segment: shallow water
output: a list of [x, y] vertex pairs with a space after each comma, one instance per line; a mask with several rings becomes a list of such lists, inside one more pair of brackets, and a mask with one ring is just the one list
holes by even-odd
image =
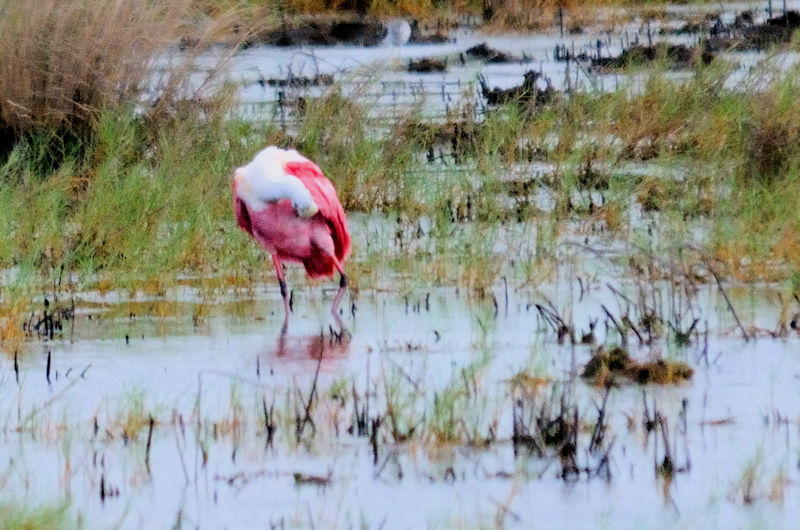
[[[661, 340], [651, 347], [631, 345], [631, 354], [642, 359], [657, 352], [689, 362], [697, 370], [691, 384], [664, 387], [625, 385], [612, 389], [608, 402], [611, 480], [583, 475], [575, 483], [560, 480], [558, 459], [513, 454], [509, 379], [521, 371], [549, 381], [545, 388], [569, 388], [586, 423], [593, 424], [603, 391], [574, 378], [590, 356], [591, 346], [559, 345], [531, 306], [548, 298], [583, 331], [601, 314], [600, 303], [617, 310], [608, 290], [599, 281], [581, 298], [576, 280], [534, 290], [519, 288], [497, 286], [489, 299], [478, 300], [457, 289], [408, 292], [361, 292], [345, 321], [353, 337], [339, 345], [329, 337], [326, 296], [317, 287], [299, 290], [288, 336], [277, 333], [282, 319], [277, 288], [259, 285], [255, 297], [231, 294], [220, 298], [199, 325], [192, 325], [190, 302], [170, 319], [154, 318], [145, 302], [87, 306], [76, 319], [73, 340], [32, 341], [18, 358], [20, 383], [16, 384], [12, 356], [6, 355], [1, 367], [0, 416], [3, 420], [0, 474], [5, 494], [29, 503], [66, 498], [93, 528], [122, 522], [122, 528], [162, 527], [180, 520], [185, 526], [216, 527], [310, 526], [351, 527], [492, 526], [499, 520], [511, 526], [536, 527], [787, 526], [798, 517], [796, 505], [798, 437], [797, 336], [743, 341], [717, 290], [704, 287], [693, 300], [693, 313], [710, 329], [706, 357], [699, 334], [686, 349]], [[340, 408], [329, 394], [338, 383], [349, 397], [352, 386], [363, 396], [369, 380], [373, 416], [384, 413], [387, 384], [412, 401], [408, 410], [420, 420], [431, 413], [434, 397], [462, 384], [462, 370], [476, 368], [475, 395], [460, 414], [485, 437], [493, 424], [497, 440], [485, 447], [432, 441], [430, 423], [408, 443], [393, 443], [385, 427], [381, 431], [377, 466], [368, 438], [346, 433], [353, 420], [352, 403]], [[691, 466], [667, 487], [654, 471], [654, 459], [663, 457], [663, 447], [642, 428], [642, 391], [667, 419], [677, 467]], [[774, 287], [727, 288], [745, 325], [774, 329], [778, 319]], [[299, 400], [306, 401], [319, 365], [318, 396], [313, 412], [317, 433], [297, 444], [293, 423]], [[149, 474], [145, 464], [147, 426], [139, 427], [126, 442], [123, 425], [131, 410], [155, 417]], [[273, 447], [266, 450], [261, 398], [275, 405], [278, 427]], [[757, 462], [753, 503], [744, 504], [737, 485], [751, 462]], [[614, 344], [620, 338], [599, 320], [597, 341]], [[294, 473], [330, 479], [327, 485], [296, 484]], [[577, 462], [594, 462], [582, 437]], [[785, 503], [769, 493], [774, 482], [785, 488]], [[688, 403], [684, 435], [680, 415], [683, 399]], [[46, 379], [47, 351], [52, 355], [51, 384]], [[119, 494], [100, 500], [100, 477], [106, 491]], [[112, 312], [136, 312], [136, 316], [110, 318]]]
[[[785, 290], [775, 285], [725, 285], [739, 318], [757, 340], [746, 341], [709, 274], [695, 293], [679, 273], [637, 285], [626, 262], [633, 245], [576, 228], [558, 239], [555, 270], [533, 279], [507, 269], [510, 261], [530, 259], [537, 226], [505, 227], [492, 234], [491, 252], [507, 257], [502, 266], [509, 286], [499, 281], [483, 297], [464, 288], [419, 288], [419, 283], [383, 270], [378, 289], [347, 297], [343, 306], [348, 335], [340, 343], [330, 333], [328, 309], [334, 289], [332, 282], [307, 286], [298, 274], [290, 274], [296, 302], [288, 335], [281, 336], [282, 304], [275, 283], [208, 294], [196, 289], [191, 278], [162, 297], [92, 292], [76, 293], [76, 316], [53, 341], [30, 338], [18, 351], [3, 351], [0, 369], [0, 485], [5, 499], [31, 504], [69, 500], [71, 512], [90, 526], [238, 528], [289, 527], [547, 527], [790, 527], [798, 518], [798, 424], [800, 420], [798, 336], [792, 331], [776, 339], [770, 336], [782, 318], [779, 297]], [[566, 87], [565, 65], [551, 60], [555, 43], [595, 46], [597, 33], [562, 38], [554, 33], [510, 37], [458, 32], [454, 43], [396, 48], [251, 48], [232, 58], [230, 77], [240, 81], [244, 113], [257, 119], [272, 113], [277, 90], [257, 83], [261, 78], [332, 73], [354, 94], [370, 78], [366, 93], [382, 116], [394, 116], [424, 94], [430, 102], [429, 116], [441, 116], [483, 73], [491, 86], [514, 87], [529, 68], [541, 69], [560, 90]], [[661, 356], [687, 362], [695, 371], [692, 382], [673, 386], [621, 384], [610, 391], [606, 413], [610, 478], [582, 473], [576, 481], [561, 480], [559, 459], [514, 452], [512, 378], [522, 373], [536, 381], [535, 403], [541, 405], [550, 393], [575, 399], [581, 419], [577, 459], [579, 466], [596, 467], [598, 456], [589, 452], [588, 442], [604, 392], [577, 377], [597, 346], [561, 344], [535, 307], [550, 300], [580, 336], [595, 321], [595, 342], [609, 348], [621, 341], [602, 306], [619, 318], [627, 305], [607, 284], [634, 300], [645, 291], [660, 313], [685, 330], [697, 318], [697, 331], [683, 348], [669, 334], [643, 346], [628, 332], [629, 350], [637, 360]], [[367, 241], [383, 241], [391, 254], [396, 220], [353, 215], [354, 243], [369, 252]], [[665, 458], [662, 437], [643, 428], [644, 402], [664, 415], [677, 471], [671, 481], [659, 476], [655, 467]], [[531, 57], [531, 63], [491, 65], [456, 60], [465, 48], [484, 41], [494, 48]], [[369, 436], [347, 431], [355, 423], [354, 392], [370, 421], [381, 416], [376, 464]], [[410, 58], [448, 56], [452, 68], [445, 74], [407, 74], [402, 68]], [[622, 38], [645, 38], [640, 20], [608, 33], [605, 53], [618, 54]], [[392, 393], [402, 406], [400, 431], [418, 428], [406, 443], [392, 439], [387, 401]], [[681, 178], [684, 168], [629, 165], [619, 171]], [[609, 89], [631, 80], [614, 75], [584, 78], [579, 86]], [[267, 448], [263, 405], [274, 405], [276, 431], [272, 446]], [[758, 55], [730, 54], [744, 65], [730, 78], [733, 84], [745, 78]], [[294, 432], [314, 387], [316, 398], [300, 437]], [[541, 210], [552, 208], [552, 198], [544, 190], [534, 199]], [[649, 230], [634, 207], [633, 230]], [[431, 222], [423, 218], [411, 231], [429, 232]], [[156, 420], [148, 445], [150, 415]], [[790, 53], [775, 60], [795, 61]]]
[[[657, 17], [650, 17], [647, 10], [625, 22], [601, 9], [596, 23], [588, 22], [579, 33], [561, 35], [558, 28], [532, 33], [496, 34], [465, 28], [451, 32], [449, 42], [438, 44], [409, 44], [402, 46], [313, 46], [291, 47], [255, 46], [235, 52], [228, 47], [220, 45], [196, 58], [196, 88], [204, 85], [207, 72], [223, 67], [224, 79], [238, 84], [239, 114], [245, 118], [255, 120], [278, 120], [289, 128], [296, 120], [292, 102], [319, 96], [330, 89], [326, 86], [294, 87], [271, 87], [266, 81], [331, 74], [342, 94], [369, 105], [370, 117], [382, 125], [407, 116], [410, 108], [421, 108], [424, 118], [441, 121], [467, 108], [479, 121], [485, 109], [485, 102], [480, 95], [479, 78], [483, 77], [490, 88], [505, 89], [521, 85], [525, 71], [540, 71], [557, 91], [604, 91], [641, 89], [649, 75], [645, 72], [590, 72], [587, 67], [555, 60], [555, 47], [562, 46], [576, 53], [586, 52], [590, 56], [614, 57], [629, 45], [662, 42], [694, 46], [702, 36], [698, 34], [676, 35], [667, 31], [679, 27], [689, 18], [713, 14], [729, 25], [738, 13], [750, 11], [756, 24], [767, 19], [766, 2], [738, 2], [721, 5], [712, 3], [695, 5], [668, 4], [656, 9]], [[737, 66], [727, 80], [727, 87], [748, 90], [757, 89], [750, 76], [756, 65], [772, 63], [784, 70], [797, 62], [797, 53], [789, 51], [774, 56], [760, 52], [721, 53], [721, 57]], [[525, 60], [495, 64], [465, 57], [466, 49], [481, 43]], [[185, 58], [183, 52], [176, 50], [160, 58], [154, 66], [153, 89], [163, 82], [162, 76]], [[439, 73], [417, 73], [408, 71], [409, 60], [432, 58], [446, 60], [447, 71]], [[773, 16], [778, 16], [783, 8], [800, 10], [800, 1], [793, 0], [773, 6]], [[680, 70], [664, 74], [678, 79], [690, 77], [692, 72]], [[205, 85], [208, 90], [217, 87], [217, 82]]]
[[[226, 77], [240, 85], [239, 94], [242, 115], [252, 119], [267, 119], [282, 115], [277, 103], [282, 92], [288, 99], [321, 95], [328, 87], [280, 88], [267, 85], [266, 80], [331, 74], [345, 95], [372, 102], [372, 116], [384, 120], [393, 120], [406, 115], [408, 108], [422, 102], [426, 118], [440, 119], [466, 101], [474, 103], [479, 116], [484, 106], [478, 95], [478, 77], [483, 76], [490, 87], [508, 88], [520, 85], [525, 71], [536, 70], [544, 74], [556, 90], [608, 91], [623, 88], [637, 89], [648, 76], [644, 73], [590, 73], [584, 68], [555, 60], [555, 46], [564, 46], [577, 53], [584, 51], [594, 56], [599, 48], [603, 56], [616, 56], [630, 44], [666, 41], [671, 43], [693, 45], [698, 41], [699, 35], [683, 35], [659, 34], [659, 30], [679, 27], [687, 18], [708, 13], [719, 15], [723, 22], [730, 24], [737, 13], [749, 10], [757, 23], [767, 19], [766, 2], [742, 2], [738, 3], [664, 6], [665, 17], [657, 17], [648, 24], [643, 15], [625, 23], [589, 23], [581, 33], [561, 35], [557, 29], [527, 34], [486, 34], [468, 28], [453, 31], [450, 42], [439, 44], [410, 44], [398, 47], [315, 46], [283, 47], [256, 46], [236, 53], [226, 61]], [[465, 50], [483, 42], [492, 48], [526, 59], [522, 62], [491, 64], [463, 58]], [[739, 86], [753, 66], [766, 57], [763, 53], [726, 53], [722, 56], [738, 66], [727, 84], [732, 87]], [[448, 68], [444, 73], [415, 73], [406, 71], [410, 60], [426, 57], [446, 59]], [[219, 48], [199, 58], [200, 68], [213, 68], [220, 57], [230, 54], [227, 48]], [[787, 67], [796, 61], [796, 53], [783, 53], [782, 67]], [[786, 9], [800, 9], [800, 1], [786, 1]], [[163, 66], [180, 57], [180, 53], [163, 58]], [[784, 6], [775, 2], [772, 15], [777, 16]], [[292, 111], [288, 108], [283, 111], [284, 119], [292, 121]], [[669, 74], [678, 78], [691, 74], [678, 71]]]

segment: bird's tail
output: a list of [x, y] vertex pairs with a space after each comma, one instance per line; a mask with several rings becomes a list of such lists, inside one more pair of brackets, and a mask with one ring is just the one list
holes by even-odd
[[335, 271], [335, 266], [333, 261], [329, 255], [319, 252], [315, 252], [308, 258], [303, 261], [307, 276], [311, 278], [328, 277], [332, 276]]

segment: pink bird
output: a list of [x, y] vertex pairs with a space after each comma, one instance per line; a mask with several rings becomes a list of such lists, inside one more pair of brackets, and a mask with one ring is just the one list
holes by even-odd
[[346, 216], [333, 185], [323, 174], [319, 167], [296, 151], [270, 146], [258, 153], [250, 163], [235, 170], [233, 184], [234, 211], [238, 224], [271, 254], [284, 303], [285, 317], [282, 331], [286, 331], [291, 310], [282, 265], [283, 261], [303, 264], [308, 278], [331, 277], [337, 270], [340, 275], [339, 288], [332, 304], [331, 312], [341, 330], [342, 324], [338, 312], [338, 307], [348, 284], [348, 277], [343, 268], [343, 262], [351, 253], [351, 239], [346, 227]]

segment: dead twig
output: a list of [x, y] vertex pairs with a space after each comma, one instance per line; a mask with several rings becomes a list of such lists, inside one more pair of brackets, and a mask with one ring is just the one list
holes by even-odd
[[715, 280], [719, 289], [725, 300], [729, 310], [730, 310], [737, 324], [741, 330], [745, 340], [745, 342], [749, 342], [750, 336], [742, 324], [726, 292], [723, 287], [719, 277], [715, 270], [707, 263], [708, 268]]

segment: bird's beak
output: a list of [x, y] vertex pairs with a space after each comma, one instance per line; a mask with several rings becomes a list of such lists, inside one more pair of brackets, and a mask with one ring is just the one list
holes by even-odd
[[305, 218], [309, 218], [313, 216], [317, 213], [319, 212], [319, 208], [316, 203], [312, 202], [310, 206], [302, 212], [297, 212], [300, 216]]

